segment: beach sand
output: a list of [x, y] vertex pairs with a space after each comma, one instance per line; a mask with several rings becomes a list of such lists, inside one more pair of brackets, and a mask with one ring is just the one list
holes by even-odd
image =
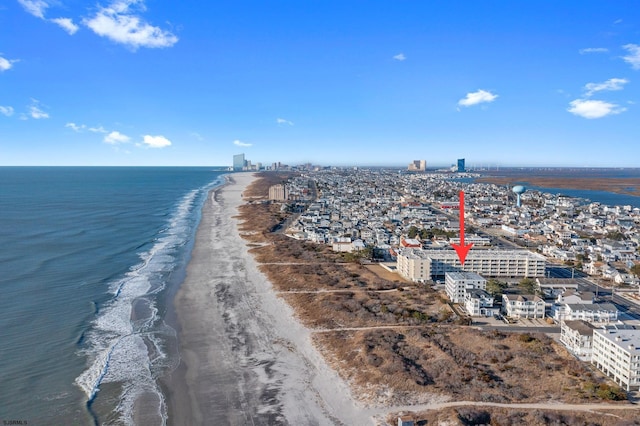
[[238, 230], [237, 207], [243, 203], [242, 192], [255, 177], [250, 173], [231, 174], [226, 185], [211, 192], [204, 206], [186, 278], [175, 297], [175, 308], [179, 326], [180, 366], [172, 375], [167, 388], [170, 424], [251, 425], [297, 424], [302, 425], [369, 425], [373, 423], [372, 413], [354, 403], [348, 386], [327, 364], [311, 343], [310, 332], [296, 320], [290, 307], [273, 292], [271, 285], [258, 268]]

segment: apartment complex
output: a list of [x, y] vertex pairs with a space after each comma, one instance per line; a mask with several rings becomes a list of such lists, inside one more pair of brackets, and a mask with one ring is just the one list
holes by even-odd
[[286, 185], [281, 184], [277, 184], [269, 187], [269, 199], [275, 201], [284, 201], [288, 200], [289, 196], [289, 191]]
[[409, 248], [399, 250], [397, 257], [397, 270], [404, 278], [417, 282], [424, 282], [431, 279], [443, 278], [447, 272], [472, 272], [487, 277], [543, 277], [545, 272], [545, 258], [541, 255], [524, 250], [471, 250], [466, 259], [465, 264], [461, 266], [457, 253], [453, 250], [425, 250]]
[[640, 330], [621, 330], [609, 328], [603, 330], [594, 330], [593, 337], [592, 362], [596, 367], [612, 378], [615, 382], [628, 391], [633, 390], [640, 390]]

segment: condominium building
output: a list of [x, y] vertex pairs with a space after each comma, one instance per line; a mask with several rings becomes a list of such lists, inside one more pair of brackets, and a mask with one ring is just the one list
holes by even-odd
[[409, 248], [399, 249], [397, 259], [398, 271], [405, 278], [417, 282], [422, 282], [432, 279], [443, 278], [447, 272], [473, 272], [486, 277], [544, 277], [546, 260], [543, 256], [524, 250], [471, 250], [467, 256], [465, 263], [461, 266], [457, 253], [453, 250], [425, 250]]
[[476, 273], [470, 272], [449, 272], [445, 274], [445, 290], [450, 300], [454, 303], [460, 303], [464, 302], [467, 290], [476, 289], [486, 290], [486, 279]]
[[538, 296], [530, 295], [503, 294], [503, 311], [506, 316], [513, 318], [545, 318], [545, 301]]
[[285, 185], [281, 184], [277, 184], [269, 187], [269, 199], [276, 201], [285, 201], [288, 199], [289, 193], [288, 189]]
[[568, 320], [583, 320], [592, 323], [606, 323], [618, 321], [618, 311], [614, 304], [606, 303], [592, 303], [588, 304], [574, 303], [565, 303], [552, 305], [551, 310], [551, 315], [556, 322], [561, 323]]
[[567, 320], [562, 323], [560, 340], [572, 354], [584, 361], [591, 361], [593, 336], [595, 326], [583, 320]]
[[594, 330], [593, 341], [592, 363], [599, 369], [612, 378], [615, 382], [628, 391], [635, 390], [640, 390], [640, 330], [621, 330], [609, 328], [603, 330]]

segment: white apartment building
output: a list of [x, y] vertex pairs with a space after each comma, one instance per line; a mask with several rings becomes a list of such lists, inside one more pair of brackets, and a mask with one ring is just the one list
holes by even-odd
[[417, 282], [423, 282], [431, 279], [444, 277], [447, 272], [473, 272], [486, 277], [544, 277], [546, 260], [543, 256], [526, 250], [470, 250], [464, 265], [461, 265], [457, 254], [454, 250], [444, 249], [440, 250], [434, 249], [427, 250], [411, 248], [404, 248], [399, 250], [397, 260], [399, 273], [405, 278]]
[[572, 303], [565, 303], [561, 304], [554, 304], [551, 308], [551, 315], [556, 322], [560, 323], [569, 320], [583, 320], [592, 323], [608, 323], [617, 321], [618, 317], [618, 311], [614, 304], [608, 303], [594, 303], [590, 304]]
[[628, 391], [635, 390], [640, 390], [640, 330], [621, 330], [608, 328], [604, 330], [594, 330], [593, 339], [593, 343], [592, 364], [609, 376], [618, 384], [623, 387]]
[[476, 273], [470, 272], [449, 272], [445, 274], [445, 290], [450, 300], [454, 303], [460, 303], [464, 302], [467, 290], [476, 289], [486, 290], [486, 279]]
[[532, 295], [503, 294], [503, 311], [506, 316], [513, 318], [545, 318], [545, 301], [538, 296]]
[[567, 320], [562, 323], [560, 340], [572, 354], [584, 361], [590, 361], [592, 354], [593, 333], [595, 328], [592, 324], [582, 320]]
[[494, 298], [487, 291], [480, 289], [471, 289], [466, 291], [464, 301], [464, 305], [465, 309], [470, 316], [479, 317], [477, 316], [486, 317], [493, 316], [499, 312], [499, 308], [493, 306], [494, 304]]

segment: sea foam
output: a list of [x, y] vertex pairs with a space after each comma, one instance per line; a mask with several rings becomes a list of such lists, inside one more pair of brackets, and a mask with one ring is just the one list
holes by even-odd
[[[88, 367], [74, 382], [85, 392], [88, 408], [98, 396], [101, 384], [117, 383], [123, 386], [116, 412], [123, 424], [133, 424], [133, 413], [136, 400], [144, 394], [155, 394], [158, 400], [157, 415], [165, 425], [167, 416], [165, 401], [157, 382], [158, 375], [166, 368], [174, 368], [178, 362], [170, 360], [164, 349], [163, 339], [175, 338], [175, 332], [158, 317], [158, 311], [154, 297], [165, 288], [167, 278], [175, 267], [181, 249], [188, 241], [195, 229], [194, 211], [199, 194], [220, 183], [216, 181], [209, 185], [190, 192], [183, 197], [168, 220], [167, 225], [160, 233], [149, 250], [140, 254], [140, 262], [121, 278], [110, 284], [111, 300], [101, 307], [89, 330], [85, 333], [80, 354], [88, 359]], [[132, 320], [134, 302], [144, 298], [147, 316]]]

